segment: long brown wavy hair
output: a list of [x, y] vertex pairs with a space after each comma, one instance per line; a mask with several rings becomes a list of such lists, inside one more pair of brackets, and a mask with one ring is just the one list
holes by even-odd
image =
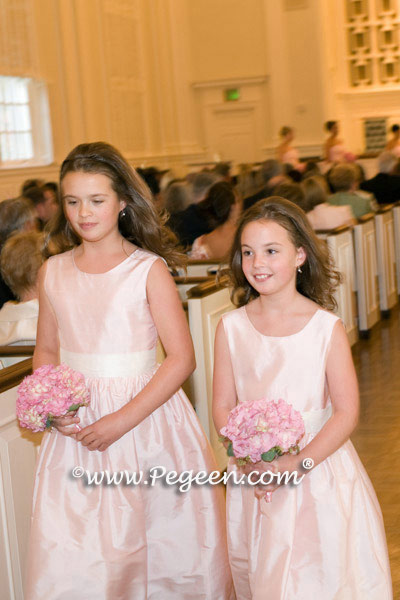
[[335, 268], [326, 244], [316, 236], [303, 210], [293, 203], [276, 195], [265, 199], [260, 200], [244, 213], [238, 225], [231, 251], [230, 262], [230, 279], [233, 286], [232, 301], [238, 306], [243, 306], [253, 299], [257, 298], [259, 294], [248, 282], [243, 272], [242, 265], [241, 239], [243, 230], [249, 223], [260, 220], [266, 220], [276, 222], [287, 231], [292, 242], [297, 249], [302, 247], [306, 254], [306, 259], [296, 277], [296, 289], [300, 293], [328, 310], [334, 310], [338, 307], [334, 295], [334, 291], [342, 280], [342, 276]]
[[[80, 144], [71, 151], [61, 165], [60, 176], [60, 189], [64, 178], [68, 172], [82, 172], [103, 174], [110, 178], [112, 188], [120, 200], [126, 201], [126, 206], [118, 221], [118, 228], [121, 235], [131, 242], [144, 249], [155, 253], [166, 260], [171, 267], [180, 267], [185, 265], [185, 256], [176, 248], [177, 240], [173, 233], [164, 224], [166, 219], [158, 215], [153, 203], [150, 190], [145, 183], [123, 157], [118, 150], [111, 145], [103, 142]], [[81, 239], [70, 225], [65, 215], [63, 201], [56, 215], [49, 225], [46, 246], [46, 256], [57, 254], [68, 250], [81, 243]]]

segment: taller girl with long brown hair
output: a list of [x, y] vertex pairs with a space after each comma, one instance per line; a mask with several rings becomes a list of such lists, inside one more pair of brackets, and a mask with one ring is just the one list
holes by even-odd
[[[62, 206], [49, 237], [49, 251], [56, 254], [45, 263], [40, 278], [40, 310], [34, 367], [62, 362], [83, 373], [90, 392], [90, 406], [71, 416], [54, 420], [55, 432], [44, 435], [36, 475], [26, 598], [30, 600], [83, 599], [131, 600], [230, 599], [232, 594], [225, 542], [222, 490], [204, 486], [186, 494], [149, 476], [153, 466], [169, 472], [212, 470], [214, 466], [211, 450], [190, 403], [179, 388], [194, 368], [193, 347], [181, 303], [165, 262], [176, 265], [180, 256], [168, 242], [168, 235], [153, 209], [149, 190], [115, 148], [101, 142], [77, 146], [61, 165]], [[158, 335], [166, 352], [166, 360], [157, 369], [155, 355]], [[103, 481], [102, 485], [88, 485], [91, 476]], [[136, 486], [125, 477], [136, 474]], [[106, 485], [114, 475], [114, 485]]]
[[332, 266], [326, 247], [316, 237], [303, 211], [294, 204], [278, 197], [260, 201], [244, 214], [238, 228], [231, 255], [231, 270], [234, 289], [240, 308], [224, 315], [216, 336], [214, 383], [214, 419], [218, 431], [226, 425], [229, 412], [237, 403], [266, 398], [273, 400], [284, 399], [302, 414], [306, 429], [299, 455], [283, 455], [270, 463], [260, 462], [250, 468], [257, 471], [298, 472], [306, 475], [300, 485], [270, 485], [256, 490], [242, 485], [228, 488], [228, 546], [237, 597], [243, 600], [388, 600], [392, 597], [388, 558], [381, 512], [370, 481], [349, 438], [358, 417], [358, 393], [356, 377], [346, 333], [339, 318], [330, 311], [336, 306], [333, 295], [339, 276]]

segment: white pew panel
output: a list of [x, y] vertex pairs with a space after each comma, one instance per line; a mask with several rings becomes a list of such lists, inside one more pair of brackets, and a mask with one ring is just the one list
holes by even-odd
[[[226, 468], [227, 462], [226, 450], [219, 441], [212, 419], [212, 387], [214, 352], [214, 341], [217, 324], [223, 314], [235, 308], [230, 299], [230, 293], [228, 288], [221, 288], [200, 297], [188, 297], [189, 324], [194, 343], [197, 365], [196, 369], [192, 376], [192, 381], [195, 409], [201, 423], [215, 453], [218, 465], [221, 470]], [[196, 288], [191, 289], [192, 293]]]
[[356, 281], [358, 312], [359, 328], [362, 335], [367, 335], [369, 330], [379, 321], [380, 317], [379, 292], [378, 280], [377, 257], [375, 226], [374, 217], [372, 215], [354, 226], [353, 230], [356, 271]]
[[355, 294], [355, 276], [354, 253], [352, 230], [348, 227], [341, 227], [329, 232], [317, 232], [318, 237], [325, 240], [336, 267], [341, 273], [343, 277], [343, 281], [338, 287], [335, 293], [335, 298], [338, 306], [336, 312], [343, 322], [347, 333], [350, 345], [353, 345], [358, 339], [357, 316], [357, 310]]
[[380, 210], [375, 217], [376, 235], [378, 276], [379, 280], [380, 308], [383, 314], [387, 314], [390, 310], [398, 301], [396, 278], [395, 252], [393, 215], [392, 208], [389, 206]]
[[40, 445], [42, 434], [34, 434], [19, 428], [15, 414], [15, 409], [17, 386], [0, 393], [0, 470], [1, 474], [0, 485], [0, 597], [4, 600], [23, 600], [23, 581], [25, 570], [27, 545], [28, 541], [34, 477], [37, 452]]
[[394, 230], [395, 252], [396, 269], [397, 287], [397, 292], [400, 296], [400, 203], [393, 207], [393, 218]]

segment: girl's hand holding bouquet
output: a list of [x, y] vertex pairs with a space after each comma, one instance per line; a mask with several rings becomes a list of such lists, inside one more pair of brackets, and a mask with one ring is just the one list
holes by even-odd
[[[227, 449], [229, 456], [234, 456], [238, 465], [247, 474], [256, 471], [260, 473], [270, 471], [274, 473], [294, 470], [296, 463], [294, 456], [299, 452], [298, 443], [303, 436], [305, 431], [302, 415], [283, 399], [273, 400], [262, 399], [256, 401], [239, 403], [229, 414], [227, 425], [221, 429], [221, 435], [230, 442]], [[279, 486], [275, 482], [266, 486], [261, 486], [256, 492], [257, 497], [264, 496], [267, 491], [266, 500], [270, 501], [270, 493]], [[283, 457], [276, 461], [277, 457]]]
[[50, 365], [44, 365], [35, 370], [33, 374], [25, 378], [19, 386], [16, 407], [17, 416], [21, 426], [30, 429], [35, 432], [42, 431], [54, 425], [66, 436], [76, 432], [69, 426], [80, 421], [75, 415], [78, 408], [89, 405], [89, 393], [85, 384], [84, 376], [64, 364], [56, 366]]

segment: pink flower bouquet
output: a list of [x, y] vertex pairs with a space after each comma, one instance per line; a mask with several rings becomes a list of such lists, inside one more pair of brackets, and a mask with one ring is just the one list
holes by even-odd
[[260, 400], [240, 403], [230, 412], [227, 425], [220, 430], [224, 440], [229, 439], [228, 455], [236, 457], [239, 466], [250, 462], [255, 463], [261, 460], [271, 462], [276, 457], [288, 452], [293, 453], [299, 453], [298, 443], [305, 431], [302, 415], [283, 399], [273, 400], [262, 399]]
[[44, 365], [35, 370], [33, 374], [24, 378], [18, 389], [16, 408], [17, 416], [21, 426], [28, 428], [35, 432], [42, 431], [51, 426], [52, 419], [63, 415], [68, 412], [74, 411], [83, 406], [87, 406], [89, 402], [89, 393], [85, 385], [84, 376], [64, 364], [56, 366], [50, 365]]

